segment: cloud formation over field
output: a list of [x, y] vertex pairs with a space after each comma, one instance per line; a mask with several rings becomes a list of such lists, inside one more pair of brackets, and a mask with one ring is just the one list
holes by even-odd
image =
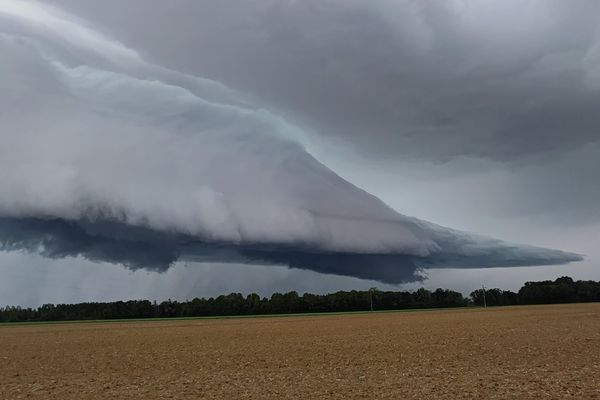
[[[371, 154], [440, 160], [463, 155], [487, 157], [497, 160], [513, 160], [529, 155], [571, 149], [579, 145], [597, 142], [600, 119], [595, 106], [600, 100], [600, 3], [592, 0], [573, 0], [568, 3], [546, 0], [471, 1], [309, 0], [303, 1], [251, 0], [229, 3], [189, 0], [180, 0], [177, 6], [163, 2], [149, 4], [143, 0], [130, 0], [125, 7], [120, 0], [53, 0], [108, 26], [122, 37], [160, 62], [187, 71], [202, 71], [251, 92], [298, 119], [309, 123], [323, 135], [342, 137], [360, 149]], [[168, 30], [155, 29], [158, 23], [166, 24]]]
[[[552, 1], [542, 0], [469, 1], [351, 0], [245, 0], [229, 2], [178, 0], [176, 4], [141, 0], [48, 0], [89, 19], [158, 64], [200, 76], [206, 76], [250, 94], [269, 109], [318, 133], [321, 139], [359, 154], [368, 161], [387, 162], [384, 175], [390, 175], [395, 163], [403, 178], [430, 166], [439, 166], [429, 175], [441, 188], [449, 177], [467, 178], [484, 170], [508, 175], [500, 183], [492, 179], [479, 188], [457, 187], [456, 192], [474, 190], [478, 198], [493, 191], [485, 215], [497, 214], [541, 217], [547, 225], [563, 224], [574, 226], [600, 223], [600, 183], [596, 172], [600, 167], [600, 117], [596, 106], [600, 101], [600, 3], [593, 0]], [[357, 181], [354, 173], [337, 164], [335, 170]], [[398, 189], [398, 193], [420, 188], [418, 181]], [[315, 153], [321, 161], [331, 164], [330, 152]], [[480, 164], [463, 168], [464, 159], [476, 159]], [[479, 216], [465, 217], [468, 227]], [[442, 216], [455, 214], [450, 209]], [[365, 162], [359, 168], [368, 170]]]
[[145, 61], [136, 51], [90, 28], [87, 24], [55, 8], [29, 1], [1, 0], [0, 5], [0, 76], [11, 77], [0, 81], [0, 188], [0, 242], [3, 249], [34, 251], [52, 257], [76, 256], [162, 271], [178, 259], [273, 264], [393, 282], [413, 280], [419, 267], [486, 267], [561, 264], [582, 259], [579, 255], [555, 250], [513, 244], [457, 231], [397, 213], [377, 198], [341, 178], [304, 150], [302, 130], [219, 82], [177, 72]]

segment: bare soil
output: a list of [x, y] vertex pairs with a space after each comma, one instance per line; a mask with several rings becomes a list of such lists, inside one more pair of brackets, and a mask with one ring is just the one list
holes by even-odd
[[36, 398], [41, 399], [269, 399], [565, 399], [600, 399], [600, 304], [569, 305], [341, 315], [237, 319], [0, 326], [0, 399]]

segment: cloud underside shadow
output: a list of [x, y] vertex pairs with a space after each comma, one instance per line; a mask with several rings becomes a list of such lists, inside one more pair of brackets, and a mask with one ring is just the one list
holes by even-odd
[[34, 252], [50, 258], [82, 257], [92, 261], [119, 264], [133, 270], [142, 269], [158, 272], [164, 272], [178, 261], [251, 264], [282, 266], [315, 271], [319, 273], [340, 275], [395, 284], [422, 280], [421, 268], [471, 268], [504, 267], [563, 264], [583, 259], [580, 255], [553, 250], [534, 248], [537, 252], [519, 254], [519, 249], [508, 245], [487, 248], [476, 255], [462, 255], [441, 252], [427, 256], [418, 256], [406, 254], [379, 254], [321, 251], [315, 251], [302, 244], [237, 244], [205, 241], [186, 235], [161, 232], [141, 227], [130, 226], [117, 221], [69, 221], [61, 219], [21, 218], [0, 218], [0, 250]]

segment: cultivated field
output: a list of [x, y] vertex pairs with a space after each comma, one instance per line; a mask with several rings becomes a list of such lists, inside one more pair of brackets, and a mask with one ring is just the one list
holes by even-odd
[[198, 398], [225, 399], [252, 398], [419, 399], [530, 399], [600, 399], [600, 304], [504, 308], [268, 318], [28, 325], [0, 327], [0, 399], [34, 398], [45, 399], [194, 399]]

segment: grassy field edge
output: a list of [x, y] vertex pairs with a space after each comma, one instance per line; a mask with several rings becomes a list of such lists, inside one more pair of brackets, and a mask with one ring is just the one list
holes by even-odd
[[174, 321], [211, 320], [234, 319], [248, 319], [298, 317], [316, 316], [314, 317], [326, 316], [349, 315], [396, 313], [425, 312], [476, 309], [483, 309], [483, 307], [450, 307], [446, 308], [432, 308], [412, 309], [378, 310], [327, 312], [301, 313], [266, 314], [232, 315], [212, 316], [180, 317], [133, 318], [113, 319], [81, 320], [43, 321], [5, 322], [0, 322], [0, 327], [31, 325], [64, 324], [101, 323], [145, 322]]
[[81, 320], [51, 321], [36, 321], [14, 322], [0, 322], [0, 328], [5, 327], [29, 325], [70, 324], [117, 323], [140, 322], [183, 321], [206, 320], [247, 319], [276, 318], [301, 317], [312, 317], [355, 315], [381, 314], [390, 313], [414, 313], [423, 312], [467, 310], [493, 310], [512, 309], [526, 307], [536, 307], [563, 306], [577, 304], [593, 304], [596, 302], [585, 302], [581, 303], [568, 303], [546, 304], [520, 305], [497, 306], [485, 308], [480, 306], [435, 308], [407, 309], [383, 310], [377, 310], [330, 312], [300, 313], [274, 314], [258, 314], [246, 315], [182, 317], [135, 318], [113, 319]]

